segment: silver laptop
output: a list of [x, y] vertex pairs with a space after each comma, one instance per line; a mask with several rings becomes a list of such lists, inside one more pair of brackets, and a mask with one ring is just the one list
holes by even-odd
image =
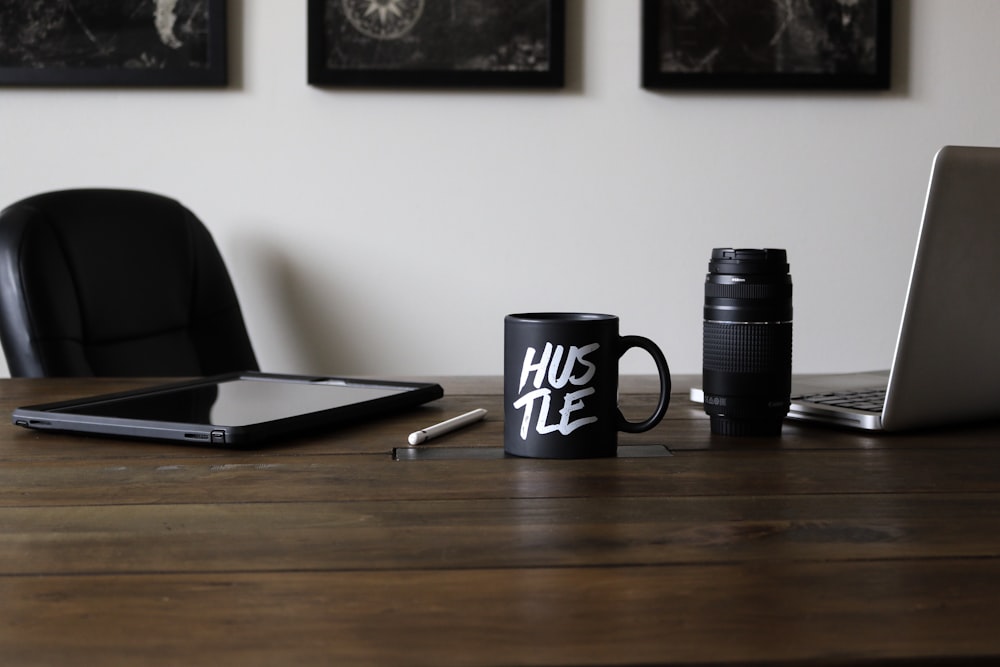
[[794, 385], [789, 418], [840, 424], [864, 429], [892, 431], [1000, 418], [1000, 148], [945, 146], [935, 156], [892, 366], [888, 372], [833, 376], [829, 386], [801, 383]]
[[[788, 418], [835, 424], [876, 431], [894, 431], [1000, 418], [1000, 148], [946, 146], [939, 151], [934, 161], [891, 370], [817, 377], [816, 381], [795, 378]], [[691, 390], [691, 400], [703, 401], [701, 389]]]

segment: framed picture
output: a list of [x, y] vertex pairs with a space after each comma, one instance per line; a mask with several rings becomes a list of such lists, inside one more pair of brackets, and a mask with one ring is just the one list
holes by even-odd
[[314, 85], [367, 86], [482, 87], [560, 87], [564, 85], [565, 42], [565, 0], [376, 0], [308, 0], [308, 82]]
[[888, 89], [890, 80], [891, 0], [643, 0], [642, 31], [642, 86], [649, 88]]
[[58, 86], [68, 85], [147, 86], [222, 86], [227, 85], [226, 38], [226, 0], [61, 0], [57, 2], [42, 0], [4, 0], [0, 5], [0, 84]]

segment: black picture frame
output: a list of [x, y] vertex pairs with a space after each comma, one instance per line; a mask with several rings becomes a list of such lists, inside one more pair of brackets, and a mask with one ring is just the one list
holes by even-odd
[[891, 0], [862, 0], [842, 3], [834, 0], [795, 0], [786, 3], [775, 0], [715, 0], [695, 3], [690, 0], [642, 0], [642, 87], [649, 89], [853, 89], [884, 90], [890, 88], [891, 20]]
[[458, 0], [448, 3], [431, 0], [308, 0], [308, 84], [319, 86], [379, 87], [495, 87], [559, 88], [565, 85], [565, 0]]
[[224, 86], [228, 84], [227, 49], [227, 0], [123, 0], [119, 2], [96, 2], [92, 0], [70, 0], [48, 3], [31, 0], [5, 0], [0, 6], [0, 85], [15, 86]]

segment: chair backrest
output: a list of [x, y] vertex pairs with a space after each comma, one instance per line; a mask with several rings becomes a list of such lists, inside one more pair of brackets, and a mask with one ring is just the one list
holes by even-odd
[[173, 199], [145, 192], [104, 189], [83, 189], [46, 193], [24, 199], [0, 211], [0, 338], [12, 377], [95, 376], [203, 376], [232, 371], [259, 370], [231, 279], [210, 233], [192, 212]]

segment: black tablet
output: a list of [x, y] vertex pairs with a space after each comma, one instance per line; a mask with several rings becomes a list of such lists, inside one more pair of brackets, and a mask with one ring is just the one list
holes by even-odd
[[244, 448], [260, 446], [288, 436], [374, 418], [440, 398], [444, 392], [438, 384], [367, 380], [335, 377], [243, 372], [173, 383], [142, 389], [19, 408], [13, 412], [12, 419], [15, 425], [33, 429], [174, 441], [198, 445]]

